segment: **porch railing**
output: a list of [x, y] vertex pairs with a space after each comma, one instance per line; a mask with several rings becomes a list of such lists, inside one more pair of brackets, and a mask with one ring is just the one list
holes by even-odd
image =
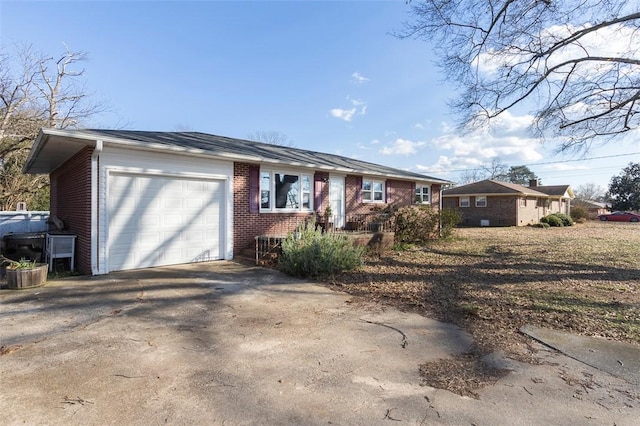
[[[369, 214], [351, 214], [341, 218], [335, 215], [327, 217], [321, 216], [316, 216], [316, 229], [326, 232], [333, 233], [363, 233], [392, 232], [394, 223], [391, 215], [379, 213], [371, 213]], [[255, 258], [256, 264], [268, 265], [276, 262], [282, 250], [282, 242], [286, 237], [286, 232], [276, 234], [255, 236]], [[303, 226], [304, 222], [300, 222], [297, 227]], [[344, 226], [335, 226], [340, 223]]]

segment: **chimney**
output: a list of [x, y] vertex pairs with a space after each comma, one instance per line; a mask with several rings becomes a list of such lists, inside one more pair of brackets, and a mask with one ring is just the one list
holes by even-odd
[[537, 179], [532, 179], [530, 180], [529, 181], [529, 187], [536, 187], [538, 186], [538, 182]]

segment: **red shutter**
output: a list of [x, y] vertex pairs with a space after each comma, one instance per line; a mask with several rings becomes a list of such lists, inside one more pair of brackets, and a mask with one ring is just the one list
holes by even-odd
[[387, 203], [391, 203], [391, 184], [390, 186], [391, 181], [389, 180], [388, 179], [385, 183], [385, 202]]
[[362, 176], [358, 176], [356, 180], [357, 189], [356, 187], [357, 201], [358, 203], [362, 203], [362, 188], [363, 180]]
[[317, 213], [321, 213], [322, 203], [322, 192], [323, 180], [325, 177], [325, 173], [314, 173], [314, 209]]
[[[416, 202], [417, 195], [416, 197], [416, 183], [414, 182], [412, 182], [411, 187], [411, 192], [410, 196], [411, 196], [410, 200], [410, 204], [416, 204], [417, 200]], [[420, 204], [422, 201], [422, 194], [420, 197]]]
[[249, 167], [249, 213], [259, 213], [260, 203], [260, 187], [259, 166], [253, 165]]

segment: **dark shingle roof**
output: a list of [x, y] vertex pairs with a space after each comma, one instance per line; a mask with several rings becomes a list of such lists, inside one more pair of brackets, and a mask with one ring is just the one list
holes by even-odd
[[492, 180], [484, 180], [456, 187], [443, 191], [443, 196], [477, 195], [521, 195], [546, 196], [547, 194], [537, 190], [538, 188], [527, 187], [517, 184], [510, 183]]
[[342, 156], [307, 150], [209, 134], [197, 132], [167, 132], [116, 130], [90, 129], [76, 132], [92, 135], [99, 138], [110, 138], [157, 146], [175, 147], [200, 151], [231, 159], [250, 161], [265, 161], [310, 167], [333, 169], [337, 169], [360, 174], [371, 174], [434, 182], [451, 183], [446, 180]]
[[536, 186], [535, 189], [546, 194], [550, 196], [564, 196], [568, 193], [569, 196], [573, 197], [573, 192], [569, 185], [553, 185], [551, 186]]

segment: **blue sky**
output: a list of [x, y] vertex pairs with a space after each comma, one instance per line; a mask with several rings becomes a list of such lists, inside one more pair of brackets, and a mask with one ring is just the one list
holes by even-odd
[[474, 168], [497, 157], [509, 166], [528, 165], [547, 185], [594, 183], [603, 187], [630, 162], [640, 162], [640, 147], [629, 138], [594, 148], [585, 156], [596, 160], [581, 160], [581, 155], [553, 155], [555, 146], [544, 146], [526, 135], [527, 117], [507, 114], [492, 131], [469, 135], [457, 135], [446, 101], [456, 93], [455, 87], [442, 79], [429, 44], [419, 40], [400, 40], [389, 35], [410, 17], [405, 1], [231, 1], [161, 1], [114, 2], [108, 1], [0, 1], [0, 42], [5, 46], [24, 42], [53, 57], [63, 52], [65, 43], [71, 50], [88, 52], [89, 60], [84, 64], [87, 88], [98, 99], [107, 101], [112, 108], [87, 125], [95, 127], [174, 131], [185, 129], [241, 138], [259, 131], [276, 131], [287, 135], [296, 147], [344, 155], [455, 181], [463, 170]]

